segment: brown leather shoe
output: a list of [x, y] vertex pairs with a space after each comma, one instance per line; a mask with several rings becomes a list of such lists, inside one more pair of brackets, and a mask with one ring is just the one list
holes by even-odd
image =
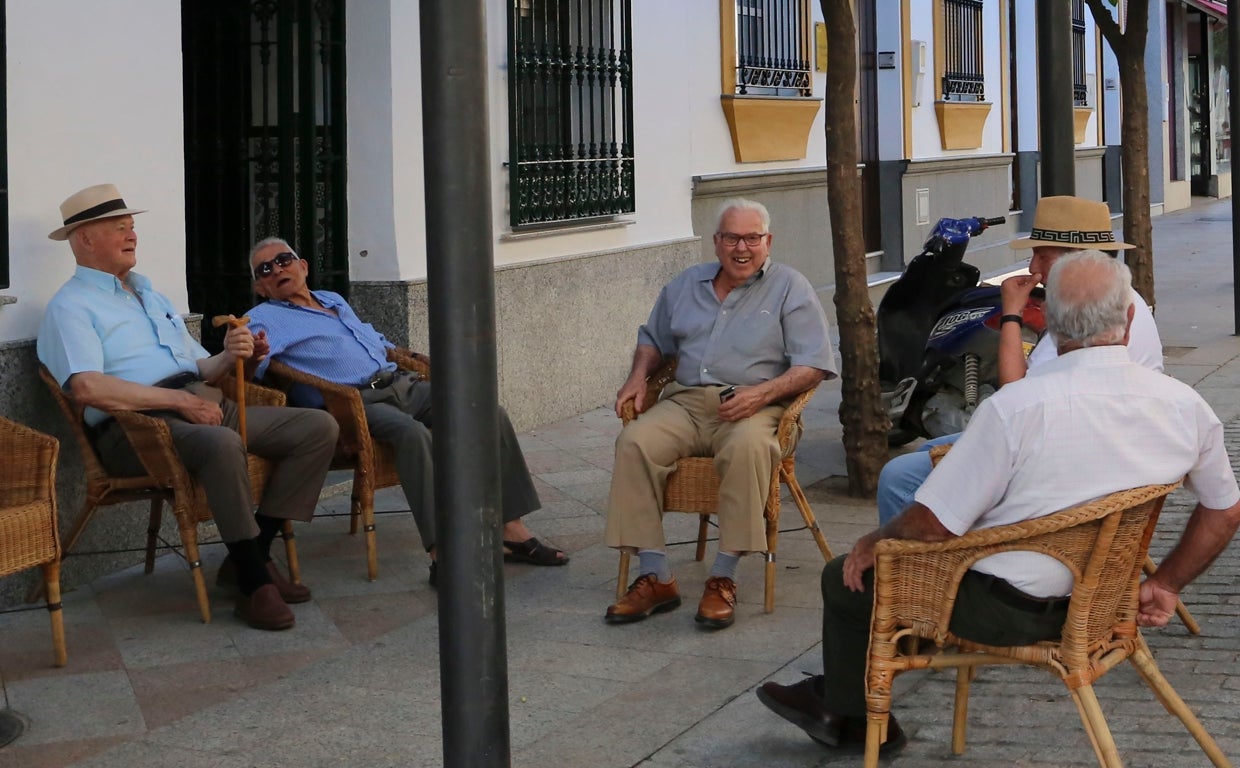
[[703, 594], [695, 617], [695, 621], [710, 628], [726, 628], [734, 622], [734, 609], [736, 602], [736, 587], [734, 581], [727, 577], [712, 577], [707, 580]]
[[275, 584], [265, 584], [249, 596], [240, 595], [237, 599], [234, 615], [253, 628], [270, 631], [277, 631], [292, 628], [295, 623], [295, 616], [281, 597]]
[[[312, 596], [310, 589], [303, 585], [295, 583], [289, 580], [273, 561], [267, 561], [266, 566], [269, 576], [277, 588], [283, 601], [287, 604], [297, 604], [309, 601]], [[216, 579], [216, 585], [222, 588], [236, 590], [238, 586], [238, 578], [236, 566], [231, 557], [226, 557], [221, 564]]]
[[640, 575], [630, 586], [624, 597], [606, 610], [605, 621], [609, 623], [627, 623], [643, 620], [652, 614], [670, 611], [680, 606], [681, 600], [675, 578], [668, 582], [660, 582], [653, 573]]

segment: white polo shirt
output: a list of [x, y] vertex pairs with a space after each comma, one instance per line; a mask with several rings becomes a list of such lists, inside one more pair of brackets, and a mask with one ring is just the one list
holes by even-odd
[[[1188, 385], [1132, 362], [1123, 345], [1078, 349], [1031, 369], [1023, 379], [1010, 383], [979, 405], [966, 430], [917, 492], [914, 499], [928, 507], [948, 530], [956, 534], [1035, 518], [1121, 490], [1149, 484], [1173, 483], [1183, 478], [1200, 503], [1211, 509], [1227, 509], [1240, 500], [1240, 493], [1223, 443], [1223, 426], [1205, 401]], [[1071, 593], [1072, 581], [1070, 570], [1050, 557], [1032, 552], [1011, 552], [988, 557], [975, 564], [973, 569], [1001, 577], [1032, 596], [1057, 596]]]

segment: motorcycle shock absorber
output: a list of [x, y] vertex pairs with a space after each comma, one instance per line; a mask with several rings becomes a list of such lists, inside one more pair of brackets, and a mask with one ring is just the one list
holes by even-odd
[[973, 353], [966, 353], [964, 356], [964, 396], [967, 406], [971, 408], [977, 405], [978, 398], [979, 356]]

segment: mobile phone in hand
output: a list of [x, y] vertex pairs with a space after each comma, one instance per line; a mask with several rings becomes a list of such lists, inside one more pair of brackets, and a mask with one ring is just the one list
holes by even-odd
[[730, 385], [721, 390], [719, 394], [719, 399], [721, 403], [725, 402], [736, 394], [737, 387], [734, 385]]

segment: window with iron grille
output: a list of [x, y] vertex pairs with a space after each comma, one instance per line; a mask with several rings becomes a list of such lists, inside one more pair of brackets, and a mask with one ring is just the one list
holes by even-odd
[[513, 228], [553, 224], [634, 212], [631, 0], [509, 0], [509, 102], [510, 146], [509, 179], [510, 221]]
[[812, 22], [808, 5], [804, 0], [736, 0], [736, 95], [810, 96], [812, 91], [810, 35]]
[[984, 101], [982, 18], [983, 0], [943, 0], [943, 36], [945, 60], [941, 86], [942, 98], [947, 101]]
[[1081, 107], [1087, 106], [1087, 88], [1085, 80], [1086, 75], [1085, 26], [1085, 9], [1084, 0], [1072, 0], [1072, 55], [1073, 77], [1073, 105]]
[[5, 0], [0, 0], [0, 288], [10, 288], [9, 259], [7, 168], [7, 109], [6, 86], [7, 78], [6, 61], [7, 57]]

